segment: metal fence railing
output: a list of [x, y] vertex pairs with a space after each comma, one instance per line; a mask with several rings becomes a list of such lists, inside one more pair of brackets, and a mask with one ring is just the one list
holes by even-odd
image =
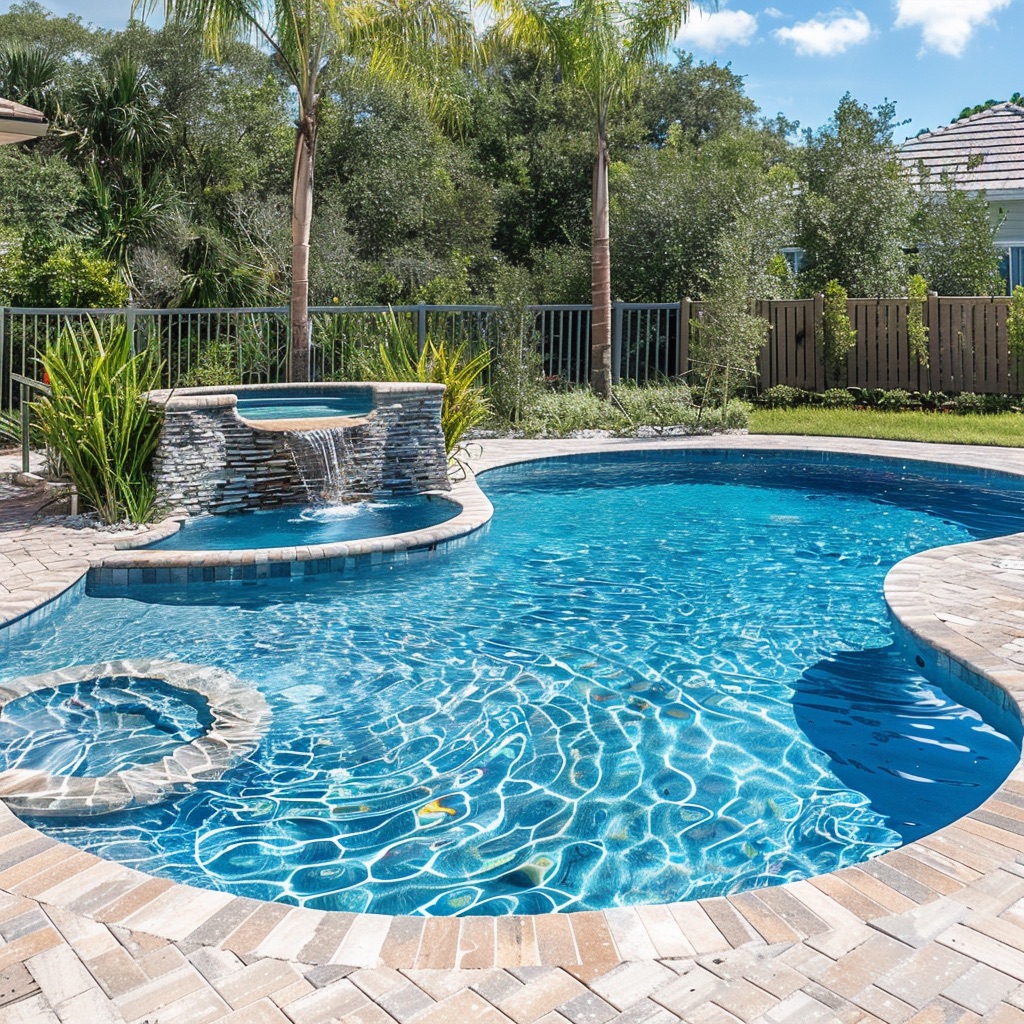
[[[19, 398], [12, 373], [35, 379], [41, 378], [40, 353], [67, 326], [86, 319], [121, 318], [133, 333], [135, 348], [156, 347], [164, 367], [164, 387], [190, 384], [222, 367], [249, 383], [274, 383], [286, 380], [289, 365], [290, 327], [288, 307], [201, 309], [39, 309], [0, 307], [0, 409], [18, 408]], [[422, 349], [428, 338], [466, 347], [471, 354], [497, 345], [499, 307], [487, 305], [311, 306], [311, 374], [314, 380], [351, 379], [365, 372], [392, 323]], [[615, 303], [613, 309], [613, 378], [642, 382], [686, 372], [685, 345], [680, 346], [680, 327], [687, 324], [679, 304]], [[527, 307], [534, 317], [533, 334], [544, 376], [580, 386], [590, 383], [590, 305], [547, 305]]]

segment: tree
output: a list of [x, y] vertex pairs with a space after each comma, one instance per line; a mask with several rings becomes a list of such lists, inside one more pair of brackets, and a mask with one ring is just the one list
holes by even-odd
[[919, 169], [922, 194], [917, 218], [915, 238], [918, 242], [917, 269], [931, 289], [945, 295], [985, 295], [1002, 293], [1004, 285], [999, 273], [1000, 252], [994, 247], [997, 225], [990, 213], [985, 191], [971, 193], [959, 186], [955, 173], [947, 170], [940, 173], [937, 181], [932, 179], [923, 166]]
[[808, 290], [820, 290], [834, 278], [853, 296], [900, 295], [906, 278], [904, 248], [912, 239], [911, 222], [915, 204], [912, 186], [896, 157], [897, 149], [893, 141], [895, 105], [887, 102], [873, 110], [845, 95], [829, 123], [816, 132], [807, 131], [799, 162], [801, 173], [798, 243], [806, 252], [806, 269], [801, 275]]
[[472, 26], [464, 12], [443, 0], [256, 0], [242, 4], [229, 0], [135, 0], [135, 7], [148, 11], [160, 6], [167, 18], [200, 31], [207, 50], [216, 58], [226, 43], [239, 39], [255, 39], [272, 53], [278, 69], [294, 90], [297, 108], [292, 175], [291, 227], [291, 380], [309, 379], [309, 247], [321, 79], [331, 60], [346, 56], [365, 60], [373, 73], [406, 81], [413, 90], [441, 84], [445, 56], [460, 60], [471, 50]]
[[612, 5], [602, 0], [574, 0], [562, 5], [552, 5], [543, 0], [501, 0], [494, 5], [501, 15], [494, 34], [550, 56], [567, 82], [579, 89], [589, 102], [595, 128], [595, 146], [592, 176], [592, 214], [591, 225], [592, 301], [591, 384], [596, 395], [608, 398], [611, 393], [611, 270], [609, 234], [609, 155], [608, 132], [610, 114], [631, 94], [646, 66], [664, 54], [689, 12], [690, 0], [626, 0]]

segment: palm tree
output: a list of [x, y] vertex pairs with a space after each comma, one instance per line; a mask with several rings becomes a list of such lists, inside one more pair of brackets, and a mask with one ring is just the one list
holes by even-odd
[[443, 60], [455, 64], [472, 52], [474, 35], [471, 21], [455, 0], [135, 0], [132, 10], [162, 8], [165, 17], [200, 32], [207, 51], [216, 59], [222, 45], [233, 40], [253, 40], [270, 52], [278, 68], [295, 90], [297, 110], [292, 186], [291, 236], [292, 250], [290, 319], [292, 343], [289, 378], [294, 381], [308, 381], [310, 328], [308, 309], [309, 244], [321, 82], [330, 62], [346, 58], [365, 61], [370, 73], [403, 82], [410, 91], [430, 95], [433, 77]]
[[665, 53], [688, 15], [691, 0], [571, 0], [561, 4], [543, 0], [491, 0], [500, 17], [492, 32], [497, 39], [547, 55], [556, 62], [566, 83], [577, 87], [587, 98], [594, 114], [596, 139], [592, 192], [592, 306], [591, 387], [598, 396], [607, 397], [611, 394], [611, 295], [609, 233], [609, 156], [607, 131], [610, 113], [631, 95], [645, 66]]

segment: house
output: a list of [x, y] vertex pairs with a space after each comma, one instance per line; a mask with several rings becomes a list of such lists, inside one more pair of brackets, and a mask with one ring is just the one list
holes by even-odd
[[1005, 253], [1003, 273], [1009, 288], [1024, 283], [1024, 107], [1005, 101], [941, 128], [907, 140], [899, 150], [899, 158], [913, 174], [921, 164], [929, 170], [932, 181], [937, 181], [942, 170], [954, 175], [958, 186], [972, 192], [984, 190], [993, 217], [998, 225], [996, 244]]

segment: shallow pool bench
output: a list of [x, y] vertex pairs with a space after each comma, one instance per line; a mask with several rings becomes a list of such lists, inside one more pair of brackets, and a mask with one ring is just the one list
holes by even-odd
[[357, 493], [406, 494], [449, 489], [444, 441], [440, 417], [443, 386], [436, 384], [374, 383], [369, 385], [334, 383], [293, 386], [305, 393], [330, 397], [371, 390], [373, 407], [365, 414], [287, 420], [247, 420], [238, 415], [238, 396], [255, 397], [262, 392], [280, 394], [280, 385], [254, 385], [152, 392], [150, 400], [164, 408], [164, 425], [152, 466], [158, 504], [185, 510], [191, 514], [233, 512], [306, 502], [311, 482], [308, 467], [298, 465], [295, 436], [323, 430], [339, 431]]

